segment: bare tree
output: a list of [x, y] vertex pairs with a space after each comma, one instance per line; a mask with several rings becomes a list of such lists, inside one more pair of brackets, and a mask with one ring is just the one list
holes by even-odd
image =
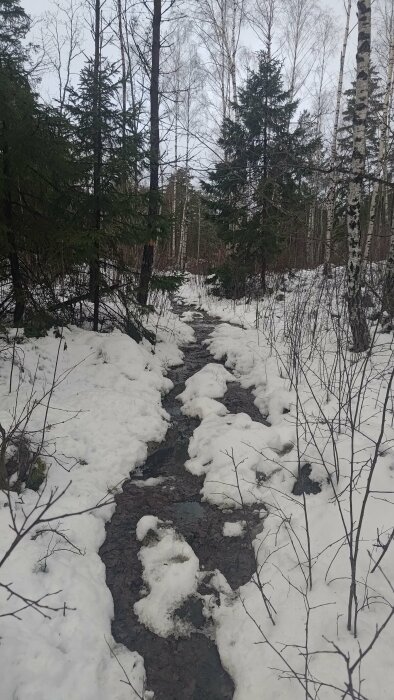
[[121, 57], [121, 66], [122, 76], [121, 80], [122, 86], [122, 142], [124, 148], [126, 139], [127, 100], [127, 88], [128, 76], [126, 56], [126, 46], [124, 32], [124, 8], [122, 4], [122, 0], [116, 0], [116, 7], [118, 18], [118, 31], [119, 45]]
[[68, 90], [71, 84], [73, 65], [75, 61], [82, 53], [81, 42], [82, 38], [81, 19], [81, 3], [77, 0], [55, 1], [55, 9], [46, 15], [45, 22], [46, 34], [43, 38], [43, 43], [48, 63], [56, 73], [58, 94], [57, 99], [61, 113], [63, 112]]
[[[316, 66], [314, 78], [314, 101], [313, 110], [315, 134], [318, 139], [322, 141], [324, 129], [323, 122], [328, 110], [328, 95], [325, 85], [329, 61], [333, 54], [335, 42], [335, 26], [331, 14], [322, 11], [318, 17], [316, 25], [316, 34], [317, 44], [313, 51], [314, 62]], [[306, 248], [306, 266], [313, 266], [314, 260], [314, 244], [319, 194], [321, 190], [321, 183], [322, 151], [320, 142], [314, 155], [315, 167], [312, 182], [312, 199], [309, 209]]]
[[157, 229], [160, 208], [159, 197], [159, 178], [160, 144], [159, 101], [160, 48], [160, 38], [162, 15], [162, 0], [154, 0], [152, 22], [151, 78], [150, 83], [150, 181], [148, 215], [148, 224], [151, 234], [151, 240], [144, 245], [138, 293], [137, 298], [140, 305], [146, 305], [148, 297], [149, 286], [152, 275], [154, 255], [154, 242]]
[[231, 114], [231, 103], [237, 101], [237, 62], [240, 45], [241, 30], [245, 20], [246, 0], [199, 0], [198, 7], [199, 31], [209, 58], [209, 67], [211, 78], [220, 91], [221, 101], [221, 112], [220, 123]]
[[253, 4], [248, 12], [248, 20], [250, 25], [263, 45], [269, 60], [271, 59], [274, 34], [274, 27], [281, 8], [282, 0], [254, 0]]
[[358, 12], [358, 29], [357, 70], [353, 126], [353, 148], [347, 207], [348, 257], [347, 273], [348, 277], [347, 287], [349, 320], [353, 341], [353, 351], [358, 352], [368, 349], [370, 340], [369, 332], [362, 300], [362, 271], [361, 228], [360, 215], [362, 192], [362, 183], [365, 172], [366, 142], [366, 126], [368, 111], [371, 43], [371, 0], [358, 0], [357, 6]]
[[352, 4], [352, 0], [347, 0], [346, 13], [346, 21], [340, 60], [336, 98], [336, 103], [329, 166], [331, 170], [327, 203], [327, 222], [324, 261], [324, 268], [325, 274], [329, 274], [331, 257], [332, 236], [335, 208], [335, 196], [338, 179], [338, 173], [336, 168], [337, 162], [337, 150], [339, 121], [343, 89], [344, 69], [349, 33], [350, 16]]
[[312, 30], [314, 23], [316, 8], [315, 0], [284, 0], [283, 11], [283, 15], [286, 21], [284, 28], [284, 44], [286, 47], [285, 53], [287, 54], [287, 81], [291, 99], [294, 99], [308, 76], [312, 68], [310, 59], [311, 53], [315, 40], [315, 34]]

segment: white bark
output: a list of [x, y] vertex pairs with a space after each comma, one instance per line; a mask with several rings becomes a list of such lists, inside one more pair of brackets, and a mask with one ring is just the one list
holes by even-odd
[[172, 212], [173, 219], [172, 222], [172, 233], [171, 256], [174, 261], [176, 256], [176, 222], [177, 200], [177, 191], [178, 169], [178, 132], [179, 110], [179, 80], [175, 97], [175, 109], [174, 132], [174, 172], [173, 189]]
[[187, 92], [186, 109], [186, 145], [185, 168], [186, 178], [184, 200], [182, 211], [181, 225], [180, 228], [180, 239], [178, 257], [178, 267], [182, 270], [184, 269], [186, 261], [187, 244], [188, 232], [187, 219], [189, 200], [189, 161], [190, 139], [190, 102], [191, 98], [190, 94], [191, 88], [190, 84]]
[[[314, 112], [314, 131], [316, 138], [321, 138], [323, 130], [323, 117], [327, 110], [327, 94], [325, 90], [325, 85], [327, 74], [327, 65], [332, 54], [334, 45], [335, 27], [331, 15], [326, 12], [322, 12], [318, 18], [316, 26], [316, 36], [318, 43], [318, 48], [315, 53], [317, 65], [315, 79]], [[320, 144], [314, 154], [313, 160], [316, 167], [313, 175], [311, 188], [312, 192], [312, 200], [309, 211], [306, 246], [306, 262], [308, 267], [312, 267], [314, 263], [315, 244], [316, 213], [318, 206], [318, 196], [320, 189], [320, 171], [322, 153]]]
[[357, 352], [366, 350], [369, 344], [369, 333], [362, 302], [361, 288], [362, 274], [362, 262], [360, 214], [362, 190], [362, 183], [365, 172], [366, 142], [366, 126], [368, 111], [371, 41], [371, 0], [358, 0], [358, 29], [357, 70], [353, 127], [353, 147], [347, 209], [348, 251], [348, 264], [347, 268], [349, 321], [353, 339], [353, 349]]
[[[375, 172], [375, 177], [379, 178], [383, 176], [387, 159], [390, 109], [393, 83], [394, 61], [394, 23], [392, 19], [390, 50], [387, 71], [386, 86], [385, 90], [382, 114], [380, 130], [378, 159]], [[371, 244], [372, 240], [380, 189], [379, 180], [374, 180], [371, 198], [368, 228], [364, 252], [364, 264], [369, 260]]]
[[340, 61], [336, 99], [336, 103], [333, 132], [330, 157], [330, 167], [331, 173], [327, 203], [327, 222], [324, 263], [326, 273], [328, 273], [331, 260], [332, 237], [333, 225], [335, 210], [335, 196], [338, 179], [338, 174], [336, 169], [337, 161], [337, 145], [339, 120], [343, 88], [344, 69], [349, 33], [349, 28], [352, 0], [348, 0], [346, 10], [346, 22]]

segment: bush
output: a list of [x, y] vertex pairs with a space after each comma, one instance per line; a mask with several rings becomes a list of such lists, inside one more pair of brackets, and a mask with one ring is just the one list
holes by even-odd
[[24, 331], [25, 337], [31, 338], [32, 337], [38, 338], [46, 336], [49, 329], [56, 324], [56, 318], [44, 310], [39, 310], [39, 311], [31, 313], [27, 318], [24, 325]]
[[214, 284], [212, 292], [219, 296], [223, 296], [227, 298], [236, 299], [242, 298], [248, 294], [248, 269], [245, 265], [234, 259], [229, 259], [224, 264], [217, 268], [210, 282]]

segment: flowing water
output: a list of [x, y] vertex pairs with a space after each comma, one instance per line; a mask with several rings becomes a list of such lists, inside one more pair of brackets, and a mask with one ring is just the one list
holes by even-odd
[[[200, 560], [200, 570], [210, 572], [219, 568], [233, 589], [249, 581], [254, 571], [254, 555], [246, 539], [223, 537], [223, 522], [240, 520], [239, 511], [224, 511], [201, 501], [200, 491], [204, 479], [191, 474], [183, 467], [188, 455], [189, 440], [200, 421], [183, 415], [177, 396], [184, 390], [185, 380], [213, 360], [204, 342], [219, 321], [200, 313], [195, 315], [192, 325], [196, 335], [195, 342], [185, 347], [184, 364], [168, 372], [175, 388], [164, 398], [163, 405], [171, 417], [171, 423], [164, 442], [152, 449], [146, 463], [126, 481], [120, 494], [116, 496], [116, 511], [107, 526], [106, 539], [99, 553], [106, 567], [106, 579], [114, 601], [114, 616], [112, 631], [115, 641], [141, 654], [144, 659], [148, 688], [154, 691], [155, 700], [231, 700], [234, 692], [233, 682], [222, 666], [212, 632], [202, 613], [202, 603], [197, 598], [186, 602], [176, 613], [178, 617], [189, 622], [191, 635], [184, 638], [162, 638], [149, 631], [140, 623], [133, 610], [134, 603], [141, 598], [142, 574], [138, 553], [140, 546], [135, 537], [136, 525], [143, 515], [155, 515], [163, 520], [172, 521], [177, 532], [181, 533]], [[252, 394], [234, 381], [229, 384], [225, 397], [221, 400], [232, 413], [246, 412], [255, 420], [266, 423], [254, 404]], [[209, 574], [201, 586], [199, 593], [216, 593], [209, 586]], [[251, 510], [247, 517], [252, 523], [260, 521], [258, 511]]]

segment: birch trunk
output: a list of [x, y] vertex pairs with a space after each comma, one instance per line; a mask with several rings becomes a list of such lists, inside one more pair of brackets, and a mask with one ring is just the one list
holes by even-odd
[[357, 69], [355, 103], [353, 123], [353, 147], [347, 209], [348, 253], [347, 278], [349, 322], [353, 340], [353, 352], [360, 352], [367, 349], [370, 341], [368, 327], [362, 302], [361, 284], [362, 280], [362, 262], [360, 211], [361, 207], [362, 183], [365, 172], [366, 140], [366, 124], [368, 112], [371, 39], [371, 0], [358, 0], [357, 6], [358, 12], [358, 30]]
[[342, 48], [340, 59], [340, 64], [337, 89], [333, 134], [330, 158], [330, 168], [331, 172], [329, 189], [327, 201], [327, 220], [324, 263], [324, 272], [327, 276], [330, 272], [332, 245], [332, 236], [335, 208], [335, 197], [338, 180], [338, 173], [336, 168], [337, 162], [337, 145], [339, 121], [343, 87], [344, 69], [349, 32], [349, 28], [352, 0], [348, 0], [346, 11], [346, 23]]
[[189, 160], [190, 138], [190, 95], [191, 87], [189, 83], [189, 87], [187, 92], [186, 115], [186, 155], [185, 162], [186, 182], [184, 202], [182, 211], [182, 215], [180, 231], [180, 240], [178, 256], [178, 267], [182, 270], [184, 270], [186, 260], [187, 238], [187, 218], [189, 199]]
[[174, 178], [173, 185], [172, 218], [172, 234], [171, 255], [173, 263], [175, 263], [176, 253], [176, 220], [177, 198], [178, 163], [178, 131], [179, 109], [179, 83], [177, 86], [175, 100], [175, 122], [174, 127], [175, 131], [174, 136]]
[[[389, 128], [389, 117], [393, 79], [394, 57], [394, 44], [393, 21], [391, 27], [391, 38], [387, 76], [386, 88], [384, 98], [380, 133], [378, 159], [375, 175], [379, 179], [383, 174], [387, 157], [387, 152]], [[370, 258], [370, 251], [373, 234], [380, 189], [380, 185], [377, 179], [374, 181], [371, 198], [368, 228], [364, 251], [364, 266]]]

